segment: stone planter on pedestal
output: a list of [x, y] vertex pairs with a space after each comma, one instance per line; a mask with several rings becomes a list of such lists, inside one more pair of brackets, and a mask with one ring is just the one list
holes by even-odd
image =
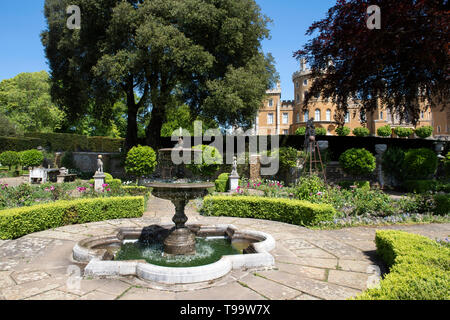
[[257, 181], [261, 179], [261, 163], [260, 156], [258, 155], [250, 155], [250, 180], [253, 181]]

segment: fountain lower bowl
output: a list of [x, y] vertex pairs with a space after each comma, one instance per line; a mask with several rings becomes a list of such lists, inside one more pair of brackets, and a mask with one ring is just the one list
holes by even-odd
[[242, 251], [245, 254], [224, 255], [217, 262], [193, 267], [170, 267], [152, 264], [144, 260], [114, 261], [116, 248], [127, 242], [139, 240], [149, 240], [162, 242], [169, 233], [173, 225], [162, 225], [145, 228], [120, 228], [115, 235], [89, 238], [81, 241], [73, 248], [73, 259], [79, 262], [87, 263], [84, 274], [86, 276], [136, 276], [144, 280], [168, 284], [187, 284], [214, 280], [223, 277], [231, 271], [236, 269], [261, 268], [269, 268], [274, 266], [274, 258], [269, 252], [275, 248], [275, 240], [269, 234], [251, 230], [239, 231], [232, 225], [207, 226], [201, 225], [188, 225], [189, 229], [198, 237], [224, 237], [232, 241], [246, 241], [250, 245]]

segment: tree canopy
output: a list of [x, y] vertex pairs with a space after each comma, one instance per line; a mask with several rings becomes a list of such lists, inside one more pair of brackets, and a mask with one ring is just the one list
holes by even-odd
[[24, 132], [52, 132], [60, 128], [64, 120], [65, 114], [51, 101], [50, 90], [49, 75], [44, 71], [32, 73], [22, 73], [11, 79], [4, 80], [0, 82], [0, 117], [0, 121], [3, 125], [1, 131], [8, 135]]
[[[145, 129], [146, 142], [155, 147], [159, 146], [161, 127], [166, 122], [168, 106], [172, 106], [175, 100], [179, 100], [189, 106], [191, 115], [194, 120], [200, 116], [212, 119], [223, 125], [251, 126], [253, 118], [260, 106], [266, 90], [275, 83], [276, 77], [272, 56], [262, 53], [261, 41], [269, 36], [267, 25], [269, 18], [261, 14], [259, 6], [252, 0], [80, 0], [45, 0], [45, 15], [48, 27], [41, 35], [51, 71], [52, 93], [55, 102], [64, 108], [70, 119], [77, 119], [87, 111], [90, 101], [95, 100], [93, 113], [97, 119], [105, 120], [110, 118], [114, 104], [120, 96], [126, 96], [127, 114], [127, 143], [129, 147], [137, 144], [138, 133], [137, 116], [144, 109], [151, 110]], [[67, 29], [65, 9], [68, 4], [80, 6], [81, 12], [81, 29], [75, 30]]]
[[[306, 58], [310, 66], [314, 82], [304, 101], [305, 108], [313, 97], [319, 94], [326, 99], [330, 98], [340, 111], [336, 120], [342, 124], [350, 101], [359, 102], [363, 111], [370, 112], [381, 106], [400, 114], [402, 118], [416, 123], [419, 118], [421, 106], [448, 107], [450, 99], [449, 76], [449, 51], [448, 44], [450, 40], [448, 0], [340, 0], [329, 10], [326, 18], [313, 24], [306, 34], [315, 36], [303, 48], [293, 55], [299, 59]], [[372, 4], [381, 8], [381, 28], [372, 30], [367, 27], [368, 9]]]

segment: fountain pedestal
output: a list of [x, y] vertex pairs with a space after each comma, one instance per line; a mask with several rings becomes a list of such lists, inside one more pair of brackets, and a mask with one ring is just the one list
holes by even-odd
[[170, 255], [194, 255], [196, 252], [195, 244], [196, 246], [196, 235], [184, 225], [189, 220], [185, 214], [185, 207], [189, 201], [183, 199], [181, 200], [172, 200], [172, 202], [175, 206], [176, 212], [172, 220], [175, 224], [175, 227], [171, 231], [169, 235], [164, 242], [164, 250], [165, 254]]
[[214, 184], [210, 183], [160, 183], [156, 182], [148, 184], [149, 187], [153, 188], [152, 194], [156, 197], [163, 199], [170, 200], [175, 206], [175, 214], [172, 220], [175, 224], [175, 226], [170, 232], [164, 242], [164, 253], [168, 255], [195, 255], [196, 235], [185, 225], [188, 220], [188, 218], [185, 213], [185, 208], [189, 201], [198, 198], [206, 196], [208, 188], [214, 187]]

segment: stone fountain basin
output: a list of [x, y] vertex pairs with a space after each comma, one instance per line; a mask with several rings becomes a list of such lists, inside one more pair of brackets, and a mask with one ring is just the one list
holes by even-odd
[[[133, 261], [114, 261], [114, 255], [112, 250], [108, 249], [108, 245], [112, 248], [120, 246], [126, 241], [139, 239], [144, 232], [144, 228], [120, 228], [115, 235], [108, 236], [92, 237], [78, 242], [73, 249], [73, 257], [76, 261], [87, 264], [84, 272], [84, 276], [136, 276], [144, 280], [167, 284], [187, 284], [214, 280], [224, 276], [233, 270], [237, 269], [260, 268], [269, 268], [274, 266], [275, 260], [269, 252], [275, 248], [275, 241], [271, 235], [262, 232], [250, 230], [239, 231], [234, 225], [218, 225], [214, 226], [194, 225], [186, 226], [199, 237], [211, 237], [224, 236], [234, 240], [243, 240], [251, 242], [248, 248], [244, 250], [244, 254], [223, 256], [219, 261], [208, 265], [184, 268], [156, 266], [143, 260]], [[168, 233], [173, 224], [157, 226]]]

